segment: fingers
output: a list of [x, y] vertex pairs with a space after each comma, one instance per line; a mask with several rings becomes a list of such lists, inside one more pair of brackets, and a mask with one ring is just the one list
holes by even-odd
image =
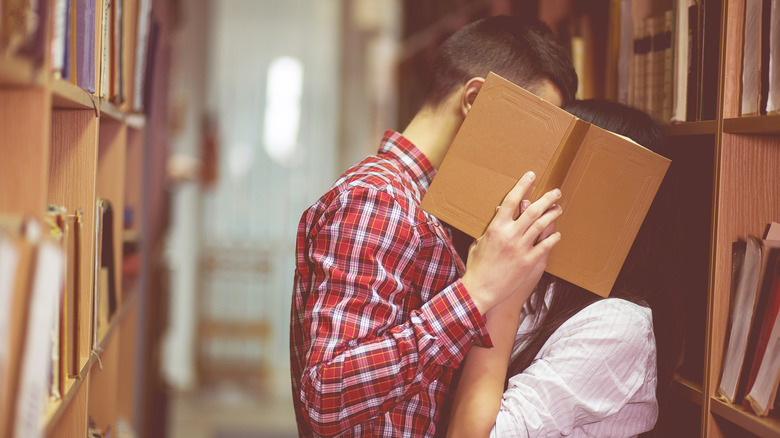
[[555, 221], [562, 213], [562, 210], [560, 206], [556, 204], [551, 207], [551, 210], [556, 209], [558, 210], [557, 215], [552, 221], [549, 221], [549, 223], [543, 230], [539, 235], [537, 242], [541, 241], [553, 234]]
[[526, 196], [535, 178], [535, 174], [531, 171], [530, 171], [520, 178], [512, 189], [507, 194], [501, 204], [496, 214], [496, 218], [510, 219], [512, 220], [516, 219], [516, 213], [521, 202]]
[[560, 209], [557, 211], [552, 211], [551, 208], [561, 197], [561, 191], [558, 189], [553, 189], [545, 194], [536, 201], [531, 204], [523, 213], [516, 222], [520, 232], [525, 233], [532, 225], [536, 227], [535, 240], [543, 230], [547, 227], [548, 223], [544, 223], [544, 226], [539, 227], [535, 224], [542, 216], [548, 213], [554, 213], [556, 218], [560, 213]]

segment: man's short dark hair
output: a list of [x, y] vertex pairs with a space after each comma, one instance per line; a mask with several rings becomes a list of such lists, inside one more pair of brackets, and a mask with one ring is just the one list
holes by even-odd
[[486, 77], [490, 70], [531, 91], [543, 79], [549, 79], [561, 92], [565, 103], [573, 100], [577, 86], [577, 78], [568, 52], [555, 38], [549, 28], [537, 20], [521, 16], [504, 16], [485, 18], [466, 25], [442, 43], [436, 54], [430, 71], [424, 103], [426, 107], [437, 107], [456, 89], [474, 77]]

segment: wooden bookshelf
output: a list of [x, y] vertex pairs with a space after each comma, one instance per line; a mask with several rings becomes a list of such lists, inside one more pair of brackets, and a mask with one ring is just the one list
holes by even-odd
[[699, 121], [668, 124], [664, 126], [664, 131], [665, 135], [674, 137], [681, 136], [708, 135], [714, 135], [717, 130], [717, 126], [716, 121], [712, 120], [707, 121]]
[[[698, 0], [697, 5], [719, 5], [719, 25], [704, 44], [716, 48], [717, 68], [706, 70], [708, 89], [695, 98], [715, 103], [715, 116], [710, 120], [695, 119], [680, 123], [668, 123], [663, 128], [671, 147], [672, 168], [667, 176], [679, 194], [679, 225], [683, 235], [676, 258], [685, 269], [680, 300], [683, 311], [686, 351], [673, 383], [673, 419], [667, 430], [658, 431], [655, 436], [706, 437], [780, 437], [780, 420], [777, 416], [759, 417], [742, 407], [724, 402], [717, 394], [729, 321], [732, 242], [745, 239], [749, 235], [762, 235], [768, 223], [780, 220], [780, 114], [744, 116], [740, 115], [741, 99], [745, 0]], [[595, 97], [617, 99], [619, 24], [619, 5], [627, 2], [613, 0], [606, 2], [566, 2], [552, 7], [541, 1], [519, 2], [501, 13], [525, 13], [536, 10], [543, 21], [553, 14], [558, 21], [547, 23], [567, 45], [573, 23], [581, 21], [583, 15], [603, 13], [600, 4], [609, 3], [607, 16], [589, 17], [592, 22], [607, 24], [593, 29], [606, 43], [599, 51], [607, 54], [606, 66], [594, 66], [605, 71], [604, 76], [595, 78], [604, 94]], [[399, 105], [399, 123], [407, 122], [416, 109], [416, 96], [422, 88], [415, 78], [425, 71], [427, 58], [446, 34], [423, 44], [417, 36], [450, 31], [442, 24], [453, 10], [439, 10], [440, 21], [431, 18], [427, 26], [417, 26], [409, 35], [402, 53], [419, 54], [402, 59], [399, 69], [401, 95]], [[480, 18], [482, 12], [495, 13], [492, 2], [473, 1], [461, 3], [461, 11], [471, 11], [470, 19]], [[660, 0], [645, 3], [650, 15], [656, 15], [675, 5], [674, 1]], [[414, 16], [431, 12], [420, 5], [405, 4], [405, 16]]]
[[[158, 125], [146, 122], [147, 114], [164, 113], [167, 99], [158, 99], [155, 108], [135, 113], [132, 108], [138, 14], [143, 0], [123, 0], [123, 44], [115, 55], [123, 59], [124, 97], [119, 104], [100, 96], [103, 61], [101, 47], [104, 0], [94, 0], [94, 40], [95, 94], [52, 71], [52, 24], [55, 2], [41, 2], [50, 9], [41, 23], [44, 59], [33, 60], [0, 47], [0, 205], [0, 216], [8, 218], [31, 218], [42, 222], [48, 205], [63, 206], [70, 214], [80, 209], [83, 215], [80, 231], [78, 257], [66, 261], [75, 264], [79, 280], [76, 297], [78, 336], [78, 351], [71, 352], [78, 361], [78, 377], [67, 377], [59, 397], [48, 396], [41, 417], [40, 432], [46, 437], [86, 437], [90, 419], [101, 429], [116, 437], [119, 420], [136, 436], [156, 436], [140, 401], [150, 391], [146, 373], [156, 365], [141, 359], [151, 357], [147, 351], [158, 348], [149, 342], [139, 324], [153, 324], [143, 316], [156, 301], [143, 299], [158, 284], [141, 281], [141, 270], [151, 266], [147, 261], [141, 261], [130, 283], [123, 278], [124, 246], [129, 236], [137, 248], [146, 240], [159, 240], [162, 227], [149, 239], [142, 235], [142, 220], [154, 211], [145, 208], [145, 190], [164, 192], [162, 185], [145, 185], [148, 129], [159, 129]], [[93, 345], [94, 317], [96, 204], [98, 199], [110, 200], [113, 210], [114, 287], [117, 291], [117, 308], [99, 331], [98, 343]], [[13, 298], [14, 311], [10, 333], [2, 333], [10, 338], [9, 374], [15, 380], [20, 374], [27, 318], [30, 311], [30, 290], [20, 289]], [[4, 391], [0, 391], [0, 436], [15, 436], [13, 417], [18, 388], [13, 387], [4, 401]], [[159, 41], [164, 41], [171, 18], [168, 0], [148, 0], [154, 3], [149, 20], [160, 24]], [[168, 71], [154, 67], [146, 83], [166, 83], [158, 78]], [[126, 208], [133, 210], [132, 223], [126, 225]], [[135, 254], [151, 254], [158, 260], [158, 250], [145, 252], [136, 249]], [[161, 56], [150, 49], [146, 52], [157, 59]], [[165, 142], [165, 134], [155, 136], [158, 142]], [[155, 219], [156, 223], [164, 225], [164, 219]], [[25, 270], [20, 277], [31, 275]]]

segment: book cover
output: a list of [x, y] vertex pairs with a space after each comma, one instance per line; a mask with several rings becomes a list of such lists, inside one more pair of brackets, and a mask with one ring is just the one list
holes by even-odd
[[623, 137], [599, 128], [576, 117], [495, 74], [490, 73], [454, 140], [421, 204], [422, 208], [445, 222], [473, 237], [481, 237], [506, 194], [526, 171], [533, 170], [538, 176], [531, 200], [556, 187], [560, 187], [564, 195], [560, 203], [565, 214], [555, 223], [563, 238], [549, 256], [548, 272], [602, 296], [609, 294], [639, 228], [671, 161]]

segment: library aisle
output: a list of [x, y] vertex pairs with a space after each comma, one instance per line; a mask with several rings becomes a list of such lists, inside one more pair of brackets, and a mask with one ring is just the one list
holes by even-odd
[[193, 393], [177, 393], [171, 397], [168, 427], [168, 438], [294, 438], [298, 437], [294, 414], [290, 408], [292, 401], [289, 395], [259, 395], [255, 392], [249, 392], [237, 386], [226, 385], [217, 389], [203, 389]]
[[[734, 294], [739, 278], [740, 243], [764, 241], [766, 227], [780, 216], [780, 1], [749, 0], [0, 0], [0, 437], [67, 438], [285, 438], [297, 436], [290, 390], [289, 335], [296, 229], [301, 215], [347, 167], [374, 152], [385, 129], [403, 130], [420, 105], [427, 71], [438, 44], [462, 25], [485, 16], [514, 13], [541, 17], [570, 50], [579, 78], [578, 98], [606, 98], [641, 108], [663, 122], [672, 163], [666, 177], [673, 193], [662, 200], [675, 214], [674, 235], [680, 236], [678, 250], [658, 264], [683, 271], [679, 284], [684, 348], [654, 437], [780, 437], [780, 402], [770, 370], [761, 374], [772, 397], [746, 400], [749, 373], [759, 380], [758, 337], [780, 336], [780, 324], [754, 322], [736, 339]], [[743, 288], [766, 304], [769, 287]], [[780, 256], [769, 250], [779, 274]], [[755, 364], [733, 371], [755, 355]]]

